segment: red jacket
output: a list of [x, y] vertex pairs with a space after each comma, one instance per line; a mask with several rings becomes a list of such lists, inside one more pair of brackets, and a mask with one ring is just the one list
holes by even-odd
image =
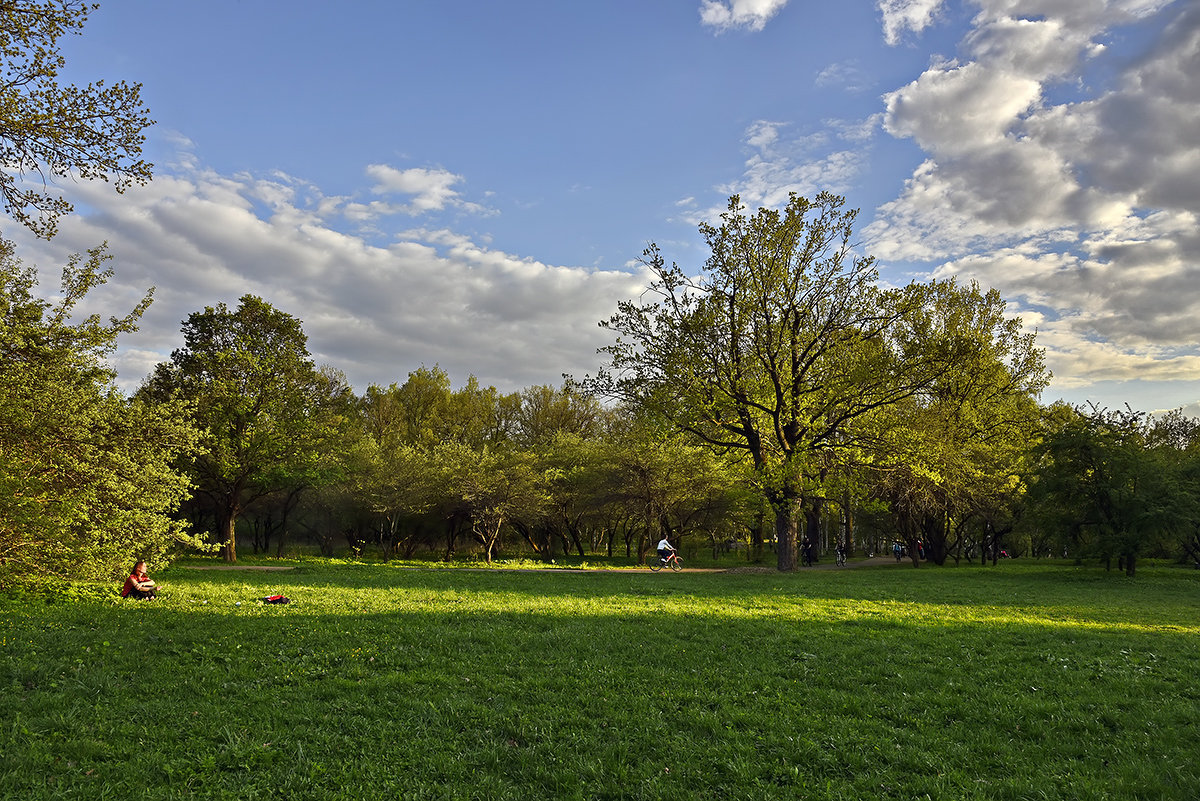
[[128, 597], [131, 590], [136, 589], [138, 584], [144, 581], [148, 580], [148, 575], [144, 573], [142, 574], [132, 573], [126, 580], [121, 593], [121, 597]]

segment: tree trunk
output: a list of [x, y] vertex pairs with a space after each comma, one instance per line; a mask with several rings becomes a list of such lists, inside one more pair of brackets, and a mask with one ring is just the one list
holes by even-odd
[[777, 548], [777, 566], [779, 571], [788, 572], [795, 571], [798, 566], [797, 541], [797, 502], [795, 498], [786, 497], [773, 504], [775, 508]]
[[298, 503], [301, 493], [307, 488], [303, 487], [298, 487], [289, 491], [284, 503], [282, 513], [282, 517], [277, 536], [278, 543], [277, 558], [282, 557], [285, 541], [287, 537], [290, 512], [294, 510]]
[[843, 513], [844, 543], [847, 555], [852, 555], [855, 549], [854, 522], [854, 514], [851, 506], [849, 493], [847, 492], [844, 497], [843, 506]]
[[814, 562], [819, 560], [819, 554], [823, 551], [821, 533], [821, 524], [822, 512], [825, 499], [819, 496], [811, 498], [811, 502], [806, 508], [804, 513], [805, 521], [805, 533], [812, 549]]
[[[580, 558], [585, 557], [585, 551], [579, 529], [578, 522], [568, 522], [567, 527], [567, 531], [570, 536], [570, 540]], [[569, 549], [566, 547], [567, 543], [567, 539], [564, 535], [564, 555], [569, 555]]]
[[446, 539], [447, 546], [444, 555], [444, 561], [448, 562], [452, 561], [455, 551], [455, 546], [459, 531], [458, 521], [455, 517], [451, 517], [447, 522]]
[[750, 561], [758, 563], [762, 561], [764, 548], [764, 538], [763, 534], [766, 527], [766, 516], [764, 512], [760, 511], [756, 518], [755, 525], [751, 531]]
[[483, 530], [483, 536], [481, 537], [485, 550], [485, 560], [488, 565], [492, 565], [494, 549], [500, 538], [500, 532], [504, 521], [501, 519]]
[[651, 547], [650, 542], [651, 541], [649, 524], [646, 524], [640, 529], [637, 546], [637, 560], [638, 564], [645, 564], [646, 557]]
[[535, 528], [520, 520], [515, 520], [512, 525], [524, 538], [533, 550], [537, 558], [548, 561], [553, 558], [553, 533], [546, 532], [544, 543], [535, 534]]
[[237, 514], [236, 510], [232, 509], [223, 510], [221, 523], [222, 529], [221, 534], [223, 547], [222, 552], [223, 557], [226, 562], [235, 563], [237, 558], [235, 533]]

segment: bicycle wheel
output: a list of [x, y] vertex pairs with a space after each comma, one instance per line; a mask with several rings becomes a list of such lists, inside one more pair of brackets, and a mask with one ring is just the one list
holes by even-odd
[[678, 572], [683, 568], [680, 562], [677, 558], [670, 560], [670, 567], [673, 572]]
[[660, 559], [659, 561], [651, 561], [648, 565], [649, 569], [653, 572], [657, 572], [661, 570], [663, 566]]

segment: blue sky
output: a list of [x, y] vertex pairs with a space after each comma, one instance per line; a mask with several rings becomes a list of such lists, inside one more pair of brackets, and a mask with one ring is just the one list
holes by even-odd
[[471, 374], [506, 391], [594, 371], [604, 336], [596, 324], [646, 283], [636, 260], [650, 240], [681, 266], [698, 268], [705, 258], [695, 225], [718, 214], [732, 192], [752, 206], [782, 204], [790, 192], [836, 191], [859, 209], [859, 247], [878, 258], [887, 281], [954, 275], [999, 288], [1045, 349], [1056, 380], [1044, 398], [1200, 413], [1200, 81], [1200, 4], [1192, 0], [847, 0], [742, 0], [322, 2], [107, 0], [66, 48], [70, 80], [137, 80], [155, 119], [146, 150], [156, 166], [152, 184], [117, 196], [101, 184], [62, 184], [79, 209], [49, 244], [6, 226], [24, 259], [43, 268], [50, 288], [65, 255], [108, 240], [117, 275], [96, 302], [128, 307], [151, 285], [156, 302], [115, 358], [123, 385], [133, 387], [180, 342], [179, 323], [192, 311], [252, 292], [303, 320], [315, 359], [343, 370], [356, 388], [401, 381], [421, 364], [445, 368], [457, 387]]

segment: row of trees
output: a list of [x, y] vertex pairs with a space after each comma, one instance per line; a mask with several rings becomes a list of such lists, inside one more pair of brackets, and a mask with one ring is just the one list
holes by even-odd
[[299, 321], [249, 295], [233, 310], [222, 305], [191, 315], [184, 327], [184, 346], [157, 369], [136, 395], [145, 404], [185, 403], [205, 436], [202, 449], [185, 467], [197, 490], [184, 509], [196, 528], [214, 532], [228, 560], [237, 559], [237, 524], [256, 549], [282, 552], [290, 536], [301, 533], [330, 552], [340, 542], [358, 550], [375, 544], [385, 557], [426, 547], [452, 555], [463, 542], [475, 542], [489, 561], [507, 536], [518, 536], [535, 554], [612, 552], [619, 538], [626, 552], [644, 554], [659, 530], [725, 532], [739, 523], [733, 513], [742, 492], [726, 466], [705, 450], [667, 441], [639, 429], [639, 422], [606, 408], [570, 384], [558, 389], [544, 385], [505, 395], [472, 379], [456, 391], [440, 368], [419, 368], [402, 384], [369, 387], [361, 397], [353, 393], [338, 372], [312, 364]]
[[[133, 329], [149, 298], [124, 317], [71, 323], [71, 311], [107, 275], [102, 250], [69, 263], [57, 303], [36, 298], [32, 274], [6, 249], [0, 262], [0, 353], [6, 365], [0, 383], [0, 559], [8, 573], [111, 574], [136, 556], [160, 559], [177, 548], [217, 547], [236, 561], [238, 542], [278, 554], [299, 537], [332, 550], [377, 548], [385, 558], [428, 550], [448, 557], [470, 544], [487, 559], [514, 545], [548, 560], [559, 553], [643, 556], [661, 535], [715, 549], [743, 548], [752, 560], [773, 547], [778, 568], [791, 570], [800, 538], [826, 549], [838, 540], [876, 552], [896, 538], [934, 562], [1010, 554], [1095, 556], [1133, 572], [1142, 555], [1200, 555], [1200, 423], [1177, 413], [1153, 420], [1135, 412], [1038, 406], [1035, 395], [1045, 378], [1033, 339], [1007, 318], [997, 294], [946, 283], [877, 291], [873, 279], [857, 284], [863, 298], [821, 296], [848, 287], [836, 271], [796, 278], [780, 302], [787, 271], [762, 279], [730, 270], [727, 284], [693, 282], [655, 258], [660, 302], [622, 307], [608, 325], [620, 330], [607, 373], [558, 388], [540, 385], [507, 395], [470, 379], [456, 391], [440, 368], [418, 368], [404, 382], [355, 394], [338, 371], [313, 364], [300, 321], [253, 296], [193, 313], [183, 325], [183, 344], [129, 399], [117, 392], [105, 361], [119, 334]], [[762, 295], [753, 302], [743, 288], [757, 281]]]
[[1093, 407], [1087, 409], [1055, 408], [1049, 411], [1045, 435], [1032, 450], [1037, 470], [1026, 502], [1030, 511], [1029, 529], [1034, 532], [1033, 548], [1046, 552], [1062, 543], [1110, 563], [1116, 558], [1128, 575], [1134, 575], [1138, 559], [1144, 555], [1179, 555], [1200, 568], [1200, 421], [1176, 411], [1154, 419], [1132, 409], [1110, 410]]

